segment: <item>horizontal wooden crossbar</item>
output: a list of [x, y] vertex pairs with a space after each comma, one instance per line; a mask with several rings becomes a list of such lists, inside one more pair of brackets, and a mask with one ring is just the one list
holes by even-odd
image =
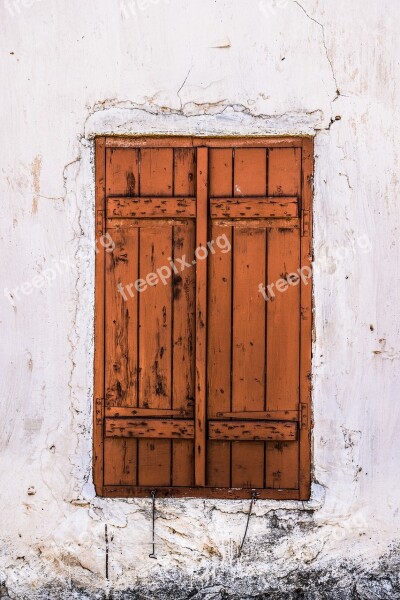
[[300, 420], [300, 412], [296, 410], [288, 411], [280, 410], [275, 411], [251, 411], [219, 412], [211, 417], [213, 419], [227, 419], [229, 418], [245, 420], [257, 419], [269, 421], [291, 421], [295, 422]]
[[300, 229], [300, 219], [296, 217], [268, 218], [254, 218], [254, 217], [245, 219], [243, 218], [233, 220], [225, 218], [223, 219], [219, 218], [212, 221], [214, 225], [222, 227], [230, 227], [250, 229], [252, 228], [257, 229], [263, 228], [270, 229]]
[[295, 423], [280, 421], [209, 421], [209, 439], [214, 440], [248, 441], [255, 440], [268, 441], [272, 440], [289, 441], [293, 441], [297, 439], [297, 426]]
[[196, 214], [196, 199], [188, 197], [107, 197], [107, 218], [141, 218], [164, 217], [168, 218], [175, 217], [195, 218]]
[[151, 419], [133, 418], [129, 419], [113, 418], [105, 418], [105, 437], [149, 438], [168, 439], [190, 439], [194, 437], [194, 421], [190, 420], [164, 419]]
[[190, 418], [193, 416], [187, 411], [176, 409], [161, 409], [147, 408], [125, 407], [114, 406], [105, 408], [105, 417], [145, 417], [143, 418], [151, 417], [160, 417], [160, 418], [173, 416]]
[[275, 217], [279, 218], [286, 217], [298, 217], [298, 201], [297, 197], [234, 197], [232, 198], [210, 198], [210, 212], [211, 218], [268, 218]]
[[152, 148], [193, 147], [201, 147], [205, 146], [219, 148], [246, 147], [274, 147], [278, 148], [293, 147], [301, 148], [308, 140], [303, 137], [295, 137], [291, 136], [283, 137], [275, 137], [251, 136], [239, 139], [233, 136], [229, 137], [188, 137], [162, 135], [154, 137], [150, 136], [120, 137], [104, 137], [106, 147], [129, 148], [139, 148], [148, 147]]

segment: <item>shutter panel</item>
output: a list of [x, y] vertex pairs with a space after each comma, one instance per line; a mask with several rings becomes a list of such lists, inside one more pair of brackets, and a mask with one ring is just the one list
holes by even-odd
[[[97, 234], [108, 232], [115, 245], [113, 253], [102, 249], [96, 257], [95, 394], [94, 476], [97, 492], [106, 496], [148, 496], [153, 488], [160, 495], [186, 495], [209, 497], [249, 497], [254, 489], [261, 498], [307, 498], [309, 493], [310, 463], [309, 377], [311, 354], [311, 286], [299, 285], [299, 268], [309, 265], [312, 156], [312, 143], [301, 139], [218, 140], [185, 138], [134, 139], [102, 138], [96, 141]], [[260, 284], [267, 286], [267, 301], [260, 291]]]

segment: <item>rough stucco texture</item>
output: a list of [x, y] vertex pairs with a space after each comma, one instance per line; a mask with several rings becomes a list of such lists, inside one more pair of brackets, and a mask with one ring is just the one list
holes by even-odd
[[[400, 211], [399, 206], [399, 3], [394, 0], [213, 1], [209, 0], [109, 1], [13, 0], [1, 4], [2, 157], [1, 162], [1, 280], [13, 295], [1, 299], [0, 488], [0, 597], [24, 599], [49, 598], [168, 598], [200, 600], [263, 598], [321, 598], [400, 599], [399, 504], [400, 493], [399, 378]], [[237, 557], [249, 502], [166, 500], [157, 503], [156, 542], [157, 561], [149, 559], [151, 536], [151, 501], [96, 499], [91, 479], [91, 396], [92, 392], [94, 224], [93, 137], [98, 133], [139, 133], [236, 134], [303, 133], [315, 135], [314, 256], [315, 339], [313, 349], [313, 493], [309, 503], [257, 501], [241, 559]], [[105, 523], [109, 534], [109, 577], [106, 581]], [[49, 283], [34, 288], [34, 277], [46, 273]]]

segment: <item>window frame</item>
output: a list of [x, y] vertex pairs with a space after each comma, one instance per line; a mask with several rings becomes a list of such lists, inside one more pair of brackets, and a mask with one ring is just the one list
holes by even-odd
[[[105, 233], [106, 189], [106, 148], [153, 147], [190, 147], [201, 148], [226, 147], [301, 148], [301, 211], [299, 215], [301, 229], [300, 256], [301, 266], [311, 267], [312, 247], [312, 188], [313, 166], [313, 138], [301, 136], [281, 137], [216, 137], [144, 136], [127, 137], [103, 136], [95, 137], [95, 227], [97, 240]], [[94, 350], [93, 465], [93, 479], [97, 495], [107, 497], [149, 497], [149, 491], [136, 486], [123, 485], [113, 486], [103, 484], [104, 441], [104, 411], [105, 347], [105, 252], [101, 251], [95, 255]], [[301, 284], [300, 301], [301, 313], [300, 326], [299, 369], [299, 403], [301, 415], [299, 425], [299, 489], [263, 489], [257, 491], [257, 497], [267, 499], [280, 499], [307, 500], [310, 496], [311, 474], [311, 375], [312, 341], [312, 282], [307, 285]], [[252, 489], [216, 488], [198, 486], [194, 487], [157, 488], [157, 497], [183, 497], [239, 499], [252, 497]]]

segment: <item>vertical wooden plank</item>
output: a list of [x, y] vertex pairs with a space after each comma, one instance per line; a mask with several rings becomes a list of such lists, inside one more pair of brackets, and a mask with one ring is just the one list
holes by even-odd
[[244, 196], [259, 195], [263, 196], [266, 192], [267, 185], [266, 178], [266, 171], [267, 157], [265, 148], [236, 148], [234, 152], [234, 196]]
[[232, 468], [231, 477], [232, 481], [231, 486], [241, 488], [264, 488], [264, 442], [255, 442], [232, 442]]
[[[226, 253], [210, 254], [209, 261], [208, 288], [208, 310], [207, 377], [207, 418], [212, 418], [218, 411], [231, 411], [231, 320], [232, 252]], [[211, 148], [209, 152], [209, 196], [218, 197], [231, 197], [233, 193], [233, 148]], [[207, 445], [207, 485], [215, 487], [231, 487], [231, 443], [208, 440]], [[232, 246], [232, 228], [214, 226], [211, 221], [210, 238], [215, 241], [219, 235], [225, 234]]]
[[143, 196], [172, 196], [173, 190], [173, 148], [142, 148], [140, 156], [140, 194]]
[[[163, 279], [165, 283], [160, 279], [151, 286], [145, 283], [141, 285], [142, 292], [138, 292], [139, 310], [139, 406], [147, 408], [171, 408], [171, 343], [172, 311], [171, 298], [172, 290], [171, 277]], [[157, 269], [168, 266], [172, 248], [172, 228], [167, 225], [163, 227], [144, 227], [140, 229], [139, 279], [145, 281], [149, 273], [156, 273]]]
[[232, 361], [232, 411], [264, 411], [265, 381], [265, 302], [258, 292], [258, 285], [265, 280], [266, 231], [262, 228], [258, 229], [236, 228], [234, 234], [233, 259], [233, 305], [232, 348], [233, 352]]
[[[94, 324], [95, 328], [94, 335], [94, 398], [93, 421], [93, 477], [96, 493], [101, 496], [103, 492], [103, 427], [104, 405], [104, 290], [105, 249], [101, 246], [95, 257], [95, 315]], [[96, 240], [104, 233], [106, 184], [105, 153], [105, 137], [95, 139], [95, 176], [96, 236]]]
[[[233, 257], [233, 308], [232, 331], [232, 411], [264, 410], [265, 390], [265, 319], [265, 304], [257, 291], [259, 283], [265, 279], [266, 232], [262, 229], [238, 229], [234, 230]], [[234, 157], [233, 196], [262, 195], [266, 193], [267, 181], [266, 182], [267, 154], [265, 148], [235, 148]], [[232, 487], [264, 487], [264, 442], [232, 442]]]
[[299, 485], [299, 442], [288, 442], [276, 441], [274, 442], [266, 442], [266, 487], [276, 489], [298, 489]]
[[[284, 285], [283, 291], [273, 290], [267, 306], [267, 326], [268, 330], [267, 349], [267, 408], [271, 410], [295, 410], [299, 400], [299, 376], [300, 304], [300, 284], [296, 286]], [[268, 159], [268, 194], [277, 196], [284, 195], [301, 195], [301, 148], [270, 148]], [[300, 235], [298, 231], [270, 230], [268, 234], [268, 283], [276, 285], [278, 280], [288, 281], [288, 274], [297, 272], [300, 265]], [[299, 488], [299, 441], [288, 443], [266, 443], [266, 485], [275, 488]]]
[[[300, 328], [300, 287], [298, 283], [296, 286], [286, 285], [281, 292], [274, 288], [267, 305], [267, 410], [297, 410], [299, 400], [299, 350]], [[268, 233], [268, 281], [270, 285], [280, 280], [287, 283], [289, 273], [296, 273], [300, 263], [300, 235], [298, 230], [270, 229]], [[297, 486], [299, 465], [299, 441], [282, 445], [266, 443], [266, 481], [274, 487]]]
[[[232, 351], [231, 338], [231, 322], [232, 310], [231, 297], [232, 275], [232, 252], [217, 252], [209, 256], [208, 297], [208, 312], [207, 379], [208, 383], [207, 414], [208, 419], [216, 416], [218, 412], [231, 410], [231, 355]], [[230, 487], [230, 471], [231, 443], [209, 440], [207, 444], [207, 485], [218, 487]], [[232, 227], [221, 227], [211, 224], [211, 239], [215, 241], [220, 235], [225, 235], [232, 246]]]
[[273, 196], [298, 196], [301, 192], [301, 148], [269, 148], [268, 165], [268, 195]]
[[191, 148], [174, 148], [173, 153], [173, 158], [174, 162], [173, 169], [174, 169], [173, 174], [174, 185], [173, 194], [175, 196], [194, 196], [196, 191], [196, 174], [195, 149]]
[[[172, 408], [193, 412], [195, 395], [195, 336], [196, 332], [195, 325], [195, 278], [196, 274], [194, 266], [185, 268], [182, 272], [178, 266], [178, 273], [173, 273], [172, 280], [173, 312], [173, 383]], [[195, 238], [195, 226], [194, 221], [188, 221], [186, 225], [176, 224], [173, 229], [173, 259], [177, 265], [180, 258], [190, 263], [194, 260]]]
[[233, 148], [213, 148], [209, 150], [209, 167], [210, 171], [209, 176], [209, 197], [231, 197], [233, 193], [232, 189], [233, 157]]
[[194, 442], [191, 440], [172, 440], [172, 486], [187, 486], [192, 487], [194, 484]]
[[208, 178], [208, 149], [200, 146], [197, 150], [197, 191], [196, 246], [196, 365], [195, 392], [195, 486], [204, 486], [206, 474], [206, 342], [207, 306], [207, 262], [203, 255], [207, 247], [208, 192], [207, 188]]
[[[267, 410], [297, 410], [299, 399], [299, 348], [300, 326], [300, 285], [288, 285], [288, 275], [297, 272], [300, 262], [300, 237], [299, 230], [291, 229], [269, 229], [268, 234], [268, 282], [272, 285], [269, 299], [267, 303]], [[281, 279], [283, 283], [276, 283]]]
[[[146, 408], [171, 408], [172, 338], [172, 289], [171, 276], [144, 288], [144, 283], [138, 295], [139, 311], [139, 406]], [[138, 457], [139, 485], [170, 485], [171, 465], [171, 440], [150, 440], [138, 440]], [[156, 273], [158, 269], [168, 266], [172, 250], [172, 228], [167, 225], [163, 227], [143, 227], [140, 231], [139, 279], [146, 280], [149, 273]]]
[[[177, 266], [179, 273], [173, 273], [172, 279], [173, 313], [172, 349], [173, 355], [173, 375], [172, 408], [188, 411], [194, 416], [195, 376], [195, 267], [187, 267], [182, 271], [180, 266]], [[186, 485], [191, 487], [194, 483], [194, 440], [172, 440], [172, 484], [179, 486]], [[179, 259], [183, 259], [189, 263], [194, 260], [195, 238], [195, 222], [188, 220], [186, 224], [176, 224], [173, 229], [173, 253], [172, 257], [176, 265], [180, 265]]]
[[[300, 402], [306, 406], [307, 410], [305, 421], [306, 427], [300, 429], [300, 498], [304, 500], [308, 499], [310, 495], [311, 475], [311, 369], [312, 343], [312, 282], [310, 277], [307, 285], [302, 283], [300, 290], [301, 300], [300, 345]], [[302, 209], [308, 211], [309, 225], [307, 234], [301, 237], [301, 266], [311, 270], [312, 246], [312, 183], [314, 154], [313, 139], [303, 139], [302, 158]]]
[[138, 485], [143, 486], [169, 486], [171, 483], [171, 440], [140, 439], [138, 446], [138, 461], [139, 465], [138, 472]]
[[[258, 286], [265, 278], [266, 229], [236, 228], [234, 233], [233, 256], [233, 311], [232, 334], [232, 411], [264, 411], [265, 385], [265, 302], [258, 292]], [[264, 442], [232, 442], [232, 487], [264, 487]]]
[[137, 440], [124, 438], [104, 438], [104, 485], [136, 485], [137, 455]]
[[107, 194], [122, 196], [137, 196], [139, 192], [139, 172], [138, 149], [130, 148], [106, 148], [106, 155], [107, 181]]
[[[299, 377], [300, 301], [300, 284], [295, 287], [288, 285], [284, 291], [273, 290], [267, 308], [267, 325], [268, 329], [267, 352], [267, 407], [271, 410], [287, 409], [295, 410], [299, 400]], [[269, 150], [268, 171], [268, 195], [301, 195], [301, 148], [275, 148]], [[276, 283], [280, 279], [286, 280], [289, 273], [296, 273], [300, 265], [300, 244], [299, 231], [270, 230], [269, 234], [268, 249], [268, 284]], [[266, 443], [266, 485], [275, 488], [299, 488], [299, 441], [289, 443]]]
[[105, 368], [105, 397], [107, 406], [137, 406], [137, 366], [138, 362], [137, 347], [137, 292], [133, 285], [138, 276], [138, 230], [133, 228], [128, 228], [119, 230], [113, 230], [112, 236], [115, 247], [112, 253], [106, 253], [105, 345], [107, 358]]

